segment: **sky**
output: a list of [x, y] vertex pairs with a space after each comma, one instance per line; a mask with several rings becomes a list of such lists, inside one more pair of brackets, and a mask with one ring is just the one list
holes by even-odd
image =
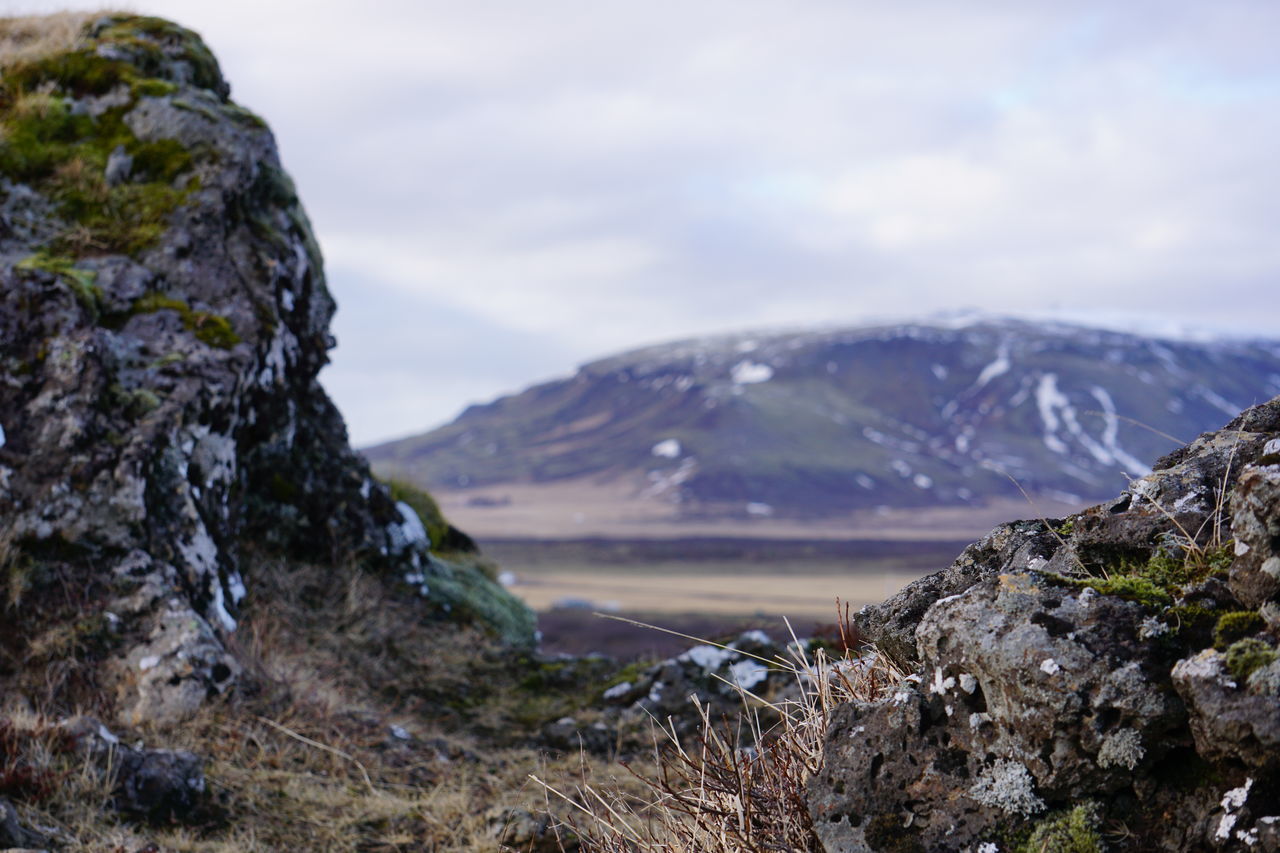
[[[584, 361], [663, 340], [744, 329], [851, 324], [888, 316], [914, 318], [957, 309], [1274, 336], [1280, 325], [1280, 167], [1280, 5], [1269, 0], [1053, 2], [1046, 0], [878, 0], [466, 0], [152, 0], [123, 7], [168, 17], [202, 33], [219, 58], [235, 99], [268, 119], [316, 229], [339, 310], [333, 326], [339, 343], [322, 377], [359, 447], [448, 422], [467, 405], [571, 372]], [[0, 14], [100, 7], [101, 3], [0, 0]]]

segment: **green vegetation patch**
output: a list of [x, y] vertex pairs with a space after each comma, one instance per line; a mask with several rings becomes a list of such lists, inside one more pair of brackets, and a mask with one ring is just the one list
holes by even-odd
[[1135, 601], [1150, 607], [1167, 607], [1172, 604], [1172, 597], [1168, 592], [1148, 578], [1135, 575], [1114, 574], [1108, 577], [1076, 578], [1054, 577], [1052, 582], [1078, 589], [1091, 588], [1104, 595], [1112, 595], [1128, 600]]
[[1192, 548], [1182, 559], [1159, 553], [1143, 563], [1124, 562], [1100, 577], [1075, 578], [1056, 576], [1051, 577], [1052, 582], [1078, 589], [1089, 587], [1102, 594], [1113, 595], [1155, 608], [1169, 608], [1185, 587], [1226, 572], [1232, 559], [1232, 543], [1227, 543], [1219, 547], [1209, 548]]
[[1234, 643], [1225, 651], [1226, 667], [1238, 684], [1242, 684], [1253, 672], [1276, 661], [1280, 654], [1266, 642], [1256, 638], [1245, 638]]
[[452, 615], [477, 622], [487, 626], [506, 642], [516, 646], [529, 646], [535, 643], [536, 618], [531, 610], [519, 599], [495, 581], [469, 559], [446, 560], [433, 556], [425, 580], [429, 598], [446, 606]]
[[1099, 831], [1101, 822], [1100, 811], [1096, 803], [1086, 802], [1067, 810], [1051, 813], [1037, 822], [1027, 840], [1015, 848], [1018, 853], [1043, 853], [1048, 850], [1057, 853], [1102, 853], [1105, 847]]
[[130, 312], [130, 316], [165, 310], [172, 310], [178, 313], [182, 320], [184, 328], [194, 333], [197, 339], [210, 346], [221, 349], [229, 349], [242, 341], [226, 317], [210, 312], [193, 310], [185, 301], [155, 293], [136, 299]]
[[1214, 648], [1223, 651], [1240, 639], [1256, 633], [1264, 627], [1265, 623], [1259, 613], [1252, 611], [1232, 611], [1221, 615], [1218, 619], [1214, 631]]
[[42, 251], [26, 258], [15, 265], [18, 270], [37, 270], [53, 274], [56, 278], [69, 286], [79, 302], [96, 318], [99, 312], [103, 292], [95, 283], [96, 275], [95, 271], [78, 268], [74, 259], [58, 256]]
[[226, 86], [216, 59], [197, 33], [161, 18], [146, 16], [129, 16], [119, 18], [97, 33], [100, 42], [109, 42], [126, 52], [130, 61], [145, 77], [161, 79], [176, 83], [185, 81], [170, 78], [181, 62], [189, 74], [189, 81], [195, 86], [225, 94]]
[[[176, 91], [177, 68], [183, 63], [193, 84], [216, 89], [224, 88], [216, 63], [195, 34], [155, 18], [119, 18], [83, 48], [7, 67], [0, 81], [0, 175], [30, 186], [56, 203], [59, 215], [68, 225], [48, 249], [72, 259], [95, 254], [135, 254], [155, 243], [166, 227], [170, 215], [199, 184], [179, 179], [193, 168], [192, 153], [173, 140], [139, 141], [123, 120], [140, 97], [162, 97]], [[121, 91], [124, 100], [95, 116], [77, 106], [78, 99]], [[128, 170], [118, 166], [112, 180], [107, 179], [107, 168], [114, 155], [118, 164], [130, 161]]]

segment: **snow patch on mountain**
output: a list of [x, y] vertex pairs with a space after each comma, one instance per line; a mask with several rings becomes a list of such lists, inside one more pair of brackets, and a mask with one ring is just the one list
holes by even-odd
[[1009, 357], [1010, 351], [1008, 342], [1003, 342], [998, 350], [996, 359], [984, 367], [973, 386], [975, 390], [981, 389], [994, 379], [1006, 373], [1010, 370], [1012, 363]]
[[1057, 389], [1057, 374], [1046, 373], [1041, 378], [1035, 394], [1038, 411], [1044, 426], [1043, 441], [1046, 447], [1054, 453], [1065, 455], [1069, 452], [1068, 446], [1057, 434], [1061, 424], [1057, 412], [1071, 407], [1068, 398]]
[[663, 458], [672, 459], [678, 458], [682, 451], [681, 443], [676, 439], [670, 438], [658, 442], [652, 447], [651, 451], [652, 455]]
[[731, 377], [734, 384], [739, 385], [756, 384], [766, 382], [773, 378], [774, 374], [773, 368], [767, 364], [753, 362], [748, 359], [735, 364], [731, 371]]
[[1120, 447], [1118, 442], [1119, 420], [1115, 404], [1109, 393], [1100, 386], [1092, 386], [1091, 393], [1102, 407], [1104, 427], [1101, 439], [1111, 458], [1116, 462], [1124, 466], [1131, 475], [1141, 476], [1150, 472], [1150, 467]]

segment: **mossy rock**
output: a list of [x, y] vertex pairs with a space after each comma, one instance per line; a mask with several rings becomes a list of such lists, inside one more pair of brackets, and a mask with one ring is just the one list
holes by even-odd
[[1280, 654], [1266, 642], [1255, 638], [1247, 638], [1234, 643], [1225, 651], [1226, 667], [1238, 684], [1242, 684], [1253, 672], [1276, 661]]
[[[212, 90], [225, 100], [228, 90], [214, 58], [195, 33], [161, 19], [127, 16], [103, 19], [81, 48], [10, 65], [0, 78], [0, 174], [31, 187], [54, 202], [66, 227], [49, 248], [71, 258], [116, 253], [135, 255], [154, 244], [168, 226], [170, 216], [199, 184], [193, 178], [194, 159], [192, 152], [173, 139], [142, 141], [135, 136], [123, 119], [140, 98], [170, 96], [183, 84]], [[126, 99], [95, 115], [77, 106], [80, 99], [122, 92]], [[132, 161], [123, 179], [106, 180], [107, 164], [115, 151]]]
[[1017, 853], [1101, 853], [1106, 848], [1099, 833], [1100, 825], [1100, 810], [1095, 803], [1089, 802], [1078, 805], [1068, 810], [1053, 812], [1036, 822], [1027, 840], [1016, 847]]
[[505, 642], [518, 646], [531, 647], [536, 643], [536, 617], [524, 602], [503, 587], [470, 561], [465, 559], [450, 560], [432, 556], [425, 577], [428, 597], [443, 606], [453, 616], [475, 621], [489, 627]]
[[1101, 594], [1115, 596], [1151, 607], [1162, 608], [1172, 604], [1172, 596], [1150, 579], [1143, 576], [1114, 574], [1108, 577], [1072, 578], [1057, 576], [1051, 578], [1052, 582], [1078, 589], [1091, 588]]
[[1232, 547], [1230, 543], [1213, 548], [1193, 548], [1181, 557], [1157, 553], [1144, 562], [1122, 562], [1101, 576], [1084, 578], [1052, 577], [1053, 582], [1079, 589], [1089, 587], [1102, 594], [1112, 595], [1158, 609], [1169, 608], [1184, 587], [1224, 573], [1232, 560]]
[[1218, 651], [1223, 651], [1237, 641], [1256, 633], [1265, 626], [1265, 622], [1259, 613], [1254, 611], [1232, 611], [1221, 615], [1217, 621], [1214, 632], [1214, 646]]
[[184, 328], [194, 333], [196, 338], [209, 346], [220, 349], [231, 349], [242, 340], [226, 317], [210, 312], [194, 310], [184, 301], [153, 292], [134, 301], [128, 316], [152, 313], [165, 310], [175, 311], [181, 318]]
[[69, 286], [76, 298], [95, 320], [99, 315], [102, 298], [102, 291], [95, 283], [96, 275], [94, 271], [77, 267], [75, 259], [54, 255], [48, 252], [40, 252], [22, 260], [16, 264], [16, 270], [36, 270], [49, 273]]

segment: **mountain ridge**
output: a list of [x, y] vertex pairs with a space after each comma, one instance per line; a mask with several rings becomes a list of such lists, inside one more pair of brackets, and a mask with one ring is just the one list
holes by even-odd
[[466, 410], [454, 422], [422, 435], [377, 445], [364, 451], [376, 470], [447, 492], [573, 481], [627, 483], [635, 501], [677, 504], [680, 518], [827, 517], [879, 507], [956, 506], [1017, 497], [1020, 491], [1073, 504], [1100, 498], [1147, 472], [1151, 461], [1248, 404], [1280, 392], [1280, 342], [1254, 339], [1175, 340], [1056, 322], [984, 318], [807, 331], [734, 333], [649, 346], [587, 362], [570, 378], [553, 380]]

